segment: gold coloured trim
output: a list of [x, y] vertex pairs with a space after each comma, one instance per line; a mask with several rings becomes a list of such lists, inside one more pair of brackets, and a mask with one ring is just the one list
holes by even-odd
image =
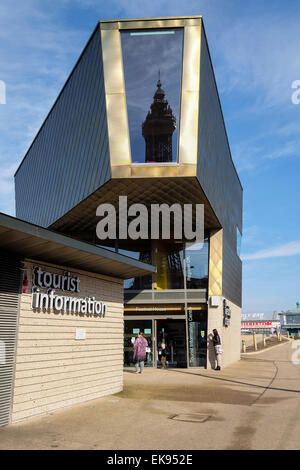
[[199, 102], [200, 78], [200, 58], [201, 30], [201, 26], [185, 26], [184, 31], [183, 60], [182, 69], [181, 104], [180, 110], [179, 149], [179, 163], [188, 164], [197, 164], [198, 144], [198, 124]]
[[[201, 17], [196, 17], [162, 18], [149, 18], [137, 20], [120, 20], [116, 21], [110, 20], [100, 22], [102, 45], [108, 128], [111, 170], [112, 178], [128, 177], [129, 173], [128, 168], [131, 164], [130, 139], [128, 121], [121, 45], [120, 30], [125, 29], [167, 28], [184, 27], [182, 71], [181, 98], [179, 128], [178, 162], [177, 169], [166, 166], [144, 168], [132, 165], [130, 173], [132, 177], [165, 176], [194, 176], [197, 170], [198, 140], [198, 124], [200, 77]], [[120, 165], [126, 167], [126, 169], [120, 169]]]
[[162, 165], [158, 166], [154, 165], [140, 165], [142, 166], [134, 165], [127, 165], [116, 165], [111, 167], [111, 172], [112, 178], [128, 178], [135, 177], [139, 178], [158, 177], [162, 178], [167, 177], [196, 177], [197, 173], [197, 165], [173, 165], [175, 166]]
[[209, 266], [209, 277], [208, 296], [222, 296], [222, 276], [223, 254], [223, 229], [219, 230], [211, 233], [210, 240]]
[[129, 134], [124, 81], [123, 67], [120, 34], [118, 30], [101, 30], [102, 50], [103, 59], [104, 77], [106, 101], [107, 119], [109, 143], [110, 155], [110, 161], [111, 165], [127, 165], [131, 163]]
[[201, 16], [190, 17], [186, 17], [173, 17], [151, 18], [130, 19], [112, 20], [104, 20], [100, 21], [100, 29], [128, 29], [165, 28], [169, 27], [172, 28], [176, 27], [193, 26], [200, 26], [202, 18]]

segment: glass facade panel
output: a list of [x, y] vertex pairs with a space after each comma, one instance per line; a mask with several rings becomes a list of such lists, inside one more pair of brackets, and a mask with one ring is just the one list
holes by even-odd
[[186, 285], [187, 289], [207, 289], [208, 285], [208, 272], [209, 250], [209, 243], [207, 238], [200, 247], [195, 244], [191, 246], [187, 246], [185, 251], [186, 269]]
[[121, 38], [127, 108], [131, 148], [132, 163], [177, 162], [177, 144], [178, 136], [181, 78], [183, 29], [152, 30], [142, 31], [121, 31]]
[[[184, 243], [174, 243], [174, 241], [160, 240], [156, 240], [152, 241], [152, 249], [149, 247], [143, 251], [134, 251], [119, 250], [119, 253], [156, 266], [157, 271], [153, 278], [153, 286], [154, 290], [162, 290], [185, 289], [184, 274], [184, 259], [185, 257], [186, 285], [186, 289], [207, 289], [208, 285], [208, 268], [209, 242], [207, 238], [200, 247], [195, 244], [191, 246], [189, 245], [184, 249]], [[147, 275], [124, 281], [124, 288], [134, 290], [152, 290], [152, 275]]]
[[187, 313], [188, 325], [188, 329], [189, 365], [191, 367], [206, 367], [207, 359], [207, 312], [203, 310], [194, 310], [190, 306]]
[[[137, 290], [152, 289], [152, 275], [140, 276], [136, 278], [132, 278], [124, 281], [124, 289]], [[144, 251], [130, 251], [122, 249], [118, 249], [118, 253], [138, 260], [145, 263], [152, 264], [152, 257], [151, 248]]]
[[296, 315], [291, 314], [290, 315], [286, 315], [286, 324], [289, 325], [300, 325], [300, 314], [294, 314]]
[[148, 343], [148, 348], [147, 355], [145, 363], [145, 367], [152, 367], [153, 363], [153, 341], [152, 320], [125, 320], [124, 325], [124, 366], [134, 366], [133, 357], [133, 344], [138, 335], [140, 331], [144, 333], [143, 335], [146, 339]]
[[153, 244], [154, 253], [153, 255], [155, 264], [157, 271], [155, 278], [154, 288], [158, 290], [167, 289], [184, 289], [184, 278], [183, 255], [183, 244], [179, 244], [169, 243], [165, 241], [155, 241]]

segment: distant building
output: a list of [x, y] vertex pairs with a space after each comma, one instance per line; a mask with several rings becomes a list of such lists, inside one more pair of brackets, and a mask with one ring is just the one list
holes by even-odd
[[265, 332], [269, 332], [273, 333], [279, 331], [281, 326], [280, 321], [276, 320], [269, 320], [267, 321], [255, 321], [241, 322], [241, 333], [253, 332], [260, 333]]
[[269, 320], [270, 316], [265, 313], [242, 313], [241, 316], [241, 322], [246, 321], [262, 320], [266, 319], [266, 317], [267, 315]]
[[277, 312], [266, 312], [262, 313], [246, 313], [241, 315], [241, 333], [245, 334], [253, 332], [260, 333], [268, 332], [273, 333], [280, 330], [281, 325]]
[[282, 311], [279, 315], [280, 315], [281, 323], [281, 328], [289, 332], [292, 336], [299, 335], [300, 331], [300, 304], [298, 301], [295, 308], [286, 311]]

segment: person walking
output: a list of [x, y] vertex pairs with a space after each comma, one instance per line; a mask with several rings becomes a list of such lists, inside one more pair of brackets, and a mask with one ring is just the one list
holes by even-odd
[[216, 366], [215, 370], [221, 370], [221, 356], [222, 352], [221, 343], [220, 337], [217, 330], [215, 329], [213, 329], [213, 337], [212, 339], [214, 347], [216, 358], [217, 364], [217, 368]]
[[[135, 363], [136, 373], [142, 373], [144, 368], [144, 362], [146, 358], [146, 350], [148, 346], [148, 342], [147, 341], [143, 336], [143, 332], [139, 332], [137, 337], [134, 343], [133, 348], [134, 349], [133, 360]], [[140, 366], [140, 371], [138, 370], [139, 368]]]
[[161, 363], [163, 368], [166, 369], [167, 369], [166, 364], [166, 346], [165, 342], [162, 342], [161, 345]]

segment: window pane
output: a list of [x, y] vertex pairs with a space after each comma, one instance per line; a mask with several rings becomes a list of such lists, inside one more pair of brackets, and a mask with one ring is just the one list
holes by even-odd
[[[124, 281], [124, 289], [129, 290], [127, 289], [134, 290], [152, 289], [152, 275], [141, 276], [134, 278], [128, 279]], [[151, 249], [148, 249], [144, 251], [130, 251], [122, 249], [119, 249], [118, 253], [127, 256], [131, 257], [145, 263], [151, 264], [152, 260]]]
[[199, 249], [196, 244], [186, 248], [185, 254], [186, 260], [186, 277], [187, 289], [207, 289], [208, 285], [208, 257], [209, 243], [206, 239]]
[[183, 29], [167, 30], [121, 31], [121, 37], [126, 97], [131, 148], [132, 163], [177, 162], [177, 147], [179, 119], [182, 55], [182, 47]]
[[154, 241], [154, 261], [157, 271], [155, 277], [155, 283], [154, 285], [157, 290], [168, 289], [184, 289], [183, 258], [183, 244], [175, 244], [164, 241]]

